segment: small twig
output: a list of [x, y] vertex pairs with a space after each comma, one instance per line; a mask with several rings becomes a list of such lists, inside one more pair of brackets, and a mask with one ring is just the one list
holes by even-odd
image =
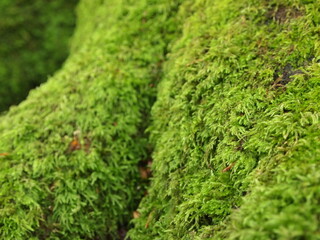
[[231, 170], [231, 169], [235, 164], [235, 162], [233, 163], [229, 166], [223, 169], [222, 172], [226, 172], [230, 170]]
[[151, 212], [148, 216], [145, 226], [145, 228], [148, 228], [153, 216], [154, 212], [154, 210], [152, 211]]

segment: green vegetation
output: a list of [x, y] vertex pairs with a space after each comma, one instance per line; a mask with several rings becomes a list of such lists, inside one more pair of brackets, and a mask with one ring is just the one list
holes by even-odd
[[[238, 0], [196, 0], [121, 0], [82, 0], [77, 9], [78, 17], [77, 28], [72, 40], [71, 54], [63, 68], [39, 88], [31, 92], [27, 100], [0, 117], [0, 239], [121, 239], [130, 226], [129, 236], [131, 240], [161, 239], [320, 239], [319, 221], [320, 175], [317, 168], [320, 157], [320, 124], [319, 120], [320, 94], [320, 42], [319, 38], [320, 4], [317, 0]], [[138, 171], [146, 168], [152, 151], [152, 175], [150, 187]], [[135, 219], [131, 220], [133, 211]]]
[[68, 42], [74, 28], [75, 19], [74, 8], [78, 0], [56, 0], [52, 1], [36, 0], [29, 1], [17, 0], [0, 0], [0, 7], [0, 87], [0, 111], [6, 110], [10, 105], [17, 104], [27, 96], [29, 90], [37, 86], [44, 81], [57, 70], [68, 55]]
[[130, 233], [131, 239], [262, 239], [320, 239], [319, 219], [320, 175], [318, 170], [320, 155], [320, 124], [319, 120], [320, 94], [320, 42], [319, 38], [320, 14], [320, 3], [316, 1], [258, 1], [252, 0], [228, 1], [211, 1], [199, 0], [192, 4], [188, 2], [181, 7], [181, 12], [190, 14], [184, 23], [183, 36], [172, 45], [170, 58], [165, 65], [164, 78], [159, 86], [158, 99], [152, 111], [153, 124], [150, 130], [155, 147], [152, 184], [148, 194], [140, 205], [141, 217], [134, 220], [135, 227]]
[[0, 238], [8, 240], [43, 239], [116, 239], [119, 233], [123, 232], [145, 190], [145, 180], [141, 180], [138, 167], [147, 161], [150, 150], [144, 130], [148, 122], [148, 113], [154, 99], [156, 90], [153, 86], [161, 75], [160, 66], [163, 61], [168, 43], [174, 36], [176, 28], [174, 18], [178, 1], [136, 1], [132, 7], [129, 1], [110, 0], [106, 2], [87, 0], [81, 2], [77, 9], [79, 20], [72, 47], [72, 54], [59, 72], [39, 88], [31, 92], [28, 98], [17, 107], [12, 107], [9, 112], [0, 118], [0, 185]]

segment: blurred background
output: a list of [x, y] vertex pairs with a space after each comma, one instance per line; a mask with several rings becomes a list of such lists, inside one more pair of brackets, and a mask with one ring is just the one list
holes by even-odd
[[69, 40], [75, 26], [75, 6], [79, 0], [0, 0], [0, 112], [7, 110], [11, 105], [15, 105], [25, 99], [31, 89], [36, 87], [43, 82], [58, 69], [59, 69], [69, 53]]

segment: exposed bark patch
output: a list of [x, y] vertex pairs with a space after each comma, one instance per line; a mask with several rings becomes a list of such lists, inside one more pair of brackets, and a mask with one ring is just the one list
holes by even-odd
[[303, 14], [299, 9], [286, 6], [282, 5], [278, 5], [280, 6], [273, 6], [268, 12], [267, 10], [266, 16], [267, 22], [265, 23], [269, 23], [272, 20], [278, 22], [276, 23], [282, 24], [286, 22], [299, 17], [303, 15]]
[[271, 88], [283, 88], [292, 80], [291, 77], [298, 74], [302, 74], [304, 73], [300, 70], [294, 70], [291, 64], [287, 64], [280, 72], [280, 70], [276, 70], [273, 77], [274, 79], [274, 81]]

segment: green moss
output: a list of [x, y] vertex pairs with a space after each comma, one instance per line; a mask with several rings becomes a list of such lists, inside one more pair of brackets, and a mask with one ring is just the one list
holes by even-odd
[[[102, 1], [82, 0], [77, 10], [79, 17], [77, 29], [72, 41], [71, 55], [61, 70], [45, 84], [31, 93], [28, 99], [0, 118], [0, 237], [4, 239], [118, 239], [126, 232], [133, 211], [139, 208], [128, 235], [131, 239], [319, 239], [319, 186], [320, 176], [317, 170], [320, 155], [319, 122], [320, 85], [319, 2], [310, 0], [271, 1], [243, 0], [238, 1], [188, 0], [183, 1], [169, 0], [119, 0]], [[151, 185], [145, 193], [146, 183], [139, 175], [138, 166], [150, 160], [149, 152], [154, 148]], [[138, 201], [146, 194], [138, 208]], [[148, 118], [151, 111], [152, 124]]]
[[[155, 96], [155, 89], [152, 84], [156, 84], [161, 74], [161, 67], [168, 42], [174, 37], [177, 28], [173, 20], [178, 3], [177, 1], [134, 1], [112, 1], [89, 0], [81, 2], [78, 8], [79, 22], [72, 49], [72, 54], [61, 70], [40, 87], [30, 93], [29, 98], [0, 118], [0, 185], [0, 239], [7, 239], [118, 239], [118, 231], [123, 232], [144, 191], [145, 183], [141, 180], [138, 169], [138, 163], [148, 158], [149, 147], [144, 129], [148, 122], [148, 113]], [[8, 157], [2, 154], [9, 153]]]
[[320, 180], [317, 168], [320, 155], [319, 146], [319, 111], [320, 71], [319, 64], [320, 42], [318, 38], [320, 4], [316, 1], [228, 1], [210, 1], [200, 0], [191, 4], [186, 0], [180, 11], [188, 14], [183, 29], [183, 36], [172, 45], [170, 58], [165, 66], [164, 78], [159, 86], [158, 99], [152, 111], [153, 124], [150, 129], [155, 146], [152, 184], [147, 195], [140, 204], [141, 217], [133, 221], [135, 227], [130, 233], [131, 239], [315, 239], [319, 239], [318, 206]]
[[37, 86], [44, 81], [57, 70], [68, 55], [68, 42], [74, 28], [75, 21], [74, 10], [77, 0], [66, 1], [60, 0], [51, 1], [37, 0], [32, 1], [12, 0], [2, 0], [0, 3], [0, 84], [0, 111], [8, 109], [10, 105], [17, 104], [27, 96], [29, 90]]

